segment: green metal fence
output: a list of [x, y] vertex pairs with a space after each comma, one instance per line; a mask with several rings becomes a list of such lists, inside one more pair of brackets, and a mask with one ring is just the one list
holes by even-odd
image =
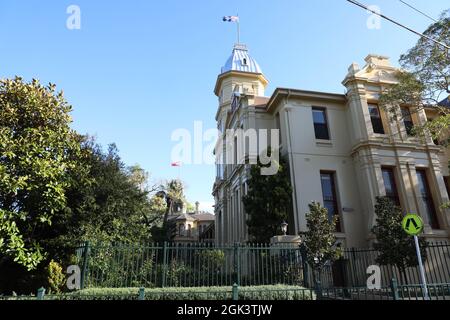
[[[349, 249], [344, 252], [344, 256], [340, 263], [342, 266], [346, 285], [356, 287], [366, 285], [367, 277], [366, 271], [368, 266], [377, 264], [376, 259], [379, 253], [372, 249]], [[433, 242], [428, 244], [426, 252], [423, 252], [425, 275], [428, 283], [450, 283], [450, 244], [446, 242]], [[420, 283], [420, 276], [418, 267], [406, 268], [406, 274], [402, 275], [396, 267], [390, 266], [381, 266], [381, 281], [383, 286], [389, 286], [391, 279], [395, 278], [405, 285], [409, 284]]]
[[300, 248], [287, 245], [274, 247], [269, 245], [232, 245], [216, 246], [208, 244], [179, 244], [169, 243], [131, 246], [127, 245], [91, 245], [87, 243], [77, 249], [77, 259], [82, 271], [81, 282], [83, 288], [93, 287], [102, 288], [138, 287], [143, 286], [148, 288], [157, 287], [190, 287], [231, 286], [235, 283], [244, 286], [250, 286], [278, 284], [297, 285], [304, 283], [304, 277], [307, 271], [302, 262]]
[[[306, 262], [305, 254], [300, 247], [289, 245], [280, 245], [274, 246], [263, 244], [230, 245], [194, 244], [179, 244], [171, 243], [140, 245], [92, 245], [87, 243], [76, 249], [78, 263], [82, 271], [81, 280], [82, 288], [106, 288], [143, 287], [149, 288], [231, 286], [235, 283], [241, 286], [256, 286], [281, 284], [303, 286], [309, 288], [315, 288], [311, 269]], [[373, 250], [348, 249], [341, 260], [326, 266], [320, 276], [321, 288], [366, 287], [367, 269], [370, 265], [376, 265], [377, 252]], [[425, 268], [428, 283], [450, 283], [450, 245], [446, 243], [430, 243], [426, 253]], [[389, 286], [391, 278], [396, 278], [403, 284], [420, 283], [417, 267], [407, 269], [407, 280], [403, 279], [396, 268], [391, 266], [382, 266], [382, 286]]]

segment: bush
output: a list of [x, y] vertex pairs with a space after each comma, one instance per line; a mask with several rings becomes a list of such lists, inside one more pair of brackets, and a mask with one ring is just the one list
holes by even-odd
[[53, 293], [57, 294], [62, 292], [63, 286], [64, 288], [66, 278], [62, 268], [61, 265], [53, 260], [51, 260], [47, 268], [47, 278], [50, 292]]
[[[146, 300], [231, 300], [232, 296], [232, 287], [199, 287], [197, 288], [165, 288], [145, 289], [145, 296]], [[294, 286], [276, 285], [274, 286], [265, 286], [239, 287], [239, 300], [315, 300], [316, 297], [313, 291], [302, 287]], [[121, 298], [138, 299], [139, 288], [92, 288], [82, 290], [71, 294], [74, 299], [83, 299], [116, 300]]]

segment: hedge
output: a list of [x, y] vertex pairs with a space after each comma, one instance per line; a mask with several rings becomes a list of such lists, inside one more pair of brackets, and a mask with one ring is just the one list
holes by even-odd
[[[231, 300], [232, 296], [232, 287], [194, 287], [192, 288], [157, 288], [145, 289], [145, 300]], [[261, 286], [239, 287], [238, 292], [239, 296], [239, 300], [316, 300], [316, 296], [312, 290], [297, 286], [275, 285], [271, 286]], [[90, 299], [109, 300], [130, 299], [137, 300], [139, 293], [139, 288], [89, 288], [70, 294], [73, 299]]]

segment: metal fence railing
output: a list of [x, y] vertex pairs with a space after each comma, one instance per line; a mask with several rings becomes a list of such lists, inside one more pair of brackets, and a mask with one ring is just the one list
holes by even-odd
[[291, 285], [304, 283], [303, 264], [299, 248], [295, 248], [291, 246], [249, 245], [230, 245], [216, 246], [209, 244], [174, 244], [168, 243], [136, 246], [124, 245], [91, 245], [87, 244], [77, 249], [78, 264], [82, 270], [82, 287], [112, 288], [127, 287], [190, 287], [231, 286], [235, 283], [244, 286], [283, 284]]
[[[150, 288], [231, 286], [236, 283], [240, 286], [254, 286], [284, 284], [314, 288], [313, 274], [303, 251], [300, 247], [289, 245], [280, 245], [274, 246], [263, 244], [229, 245], [199, 244], [178, 244], [172, 243], [141, 245], [92, 245], [87, 243], [77, 249], [77, 262], [82, 271], [81, 280], [83, 288], [109, 288], [142, 287]], [[341, 260], [326, 266], [321, 273], [320, 281], [322, 288], [365, 287], [367, 279], [367, 268], [375, 264], [378, 253], [374, 250], [346, 249]], [[426, 250], [425, 271], [428, 283], [450, 283], [450, 244], [440, 242], [429, 244]], [[380, 266], [382, 273], [382, 286], [389, 286], [391, 278], [396, 278], [402, 284], [420, 283], [417, 267], [407, 268], [405, 280], [394, 266]]]
[[[425, 253], [423, 251], [425, 275], [428, 283], [450, 283], [450, 244], [446, 242], [435, 242], [429, 243]], [[348, 286], [365, 286], [367, 279], [366, 271], [368, 266], [373, 265], [377, 265], [376, 259], [379, 253], [372, 249], [349, 249], [344, 252], [344, 256], [342, 262], [345, 275], [345, 281]], [[387, 286], [392, 278], [396, 278], [402, 284], [409, 284], [420, 283], [420, 276], [418, 267], [413, 267], [405, 269], [405, 275], [401, 274], [397, 268], [393, 266], [380, 266], [381, 270], [381, 281], [382, 285]]]

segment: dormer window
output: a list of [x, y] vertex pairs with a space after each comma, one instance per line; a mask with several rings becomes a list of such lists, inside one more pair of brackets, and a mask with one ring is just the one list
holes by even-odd
[[246, 58], [243, 58], [242, 63], [245, 67], [246, 66], [248, 65], [247, 60]]

